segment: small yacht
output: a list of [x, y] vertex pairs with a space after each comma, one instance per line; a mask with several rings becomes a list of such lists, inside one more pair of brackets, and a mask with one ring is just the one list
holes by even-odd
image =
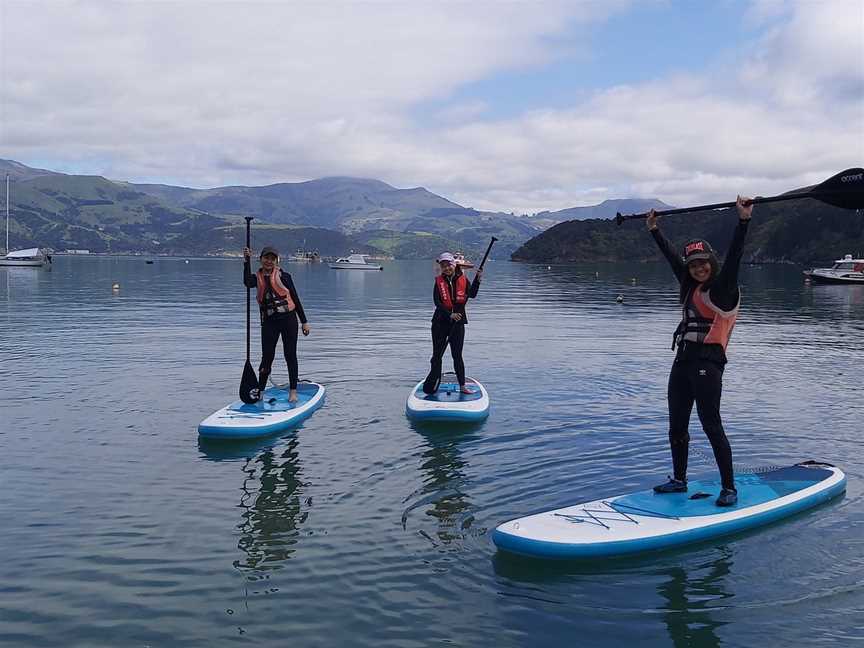
[[815, 283], [856, 284], [864, 284], [864, 259], [854, 259], [851, 254], [846, 254], [843, 259], [836, 260], [831, 268], [815, 268], [810, 270], [804, 271], [803, 275]]
[[467, 260], [462, 252], [454, 253], [455, 264], [464, 268], [473, 268], [474, 266], [473, 262]]
[[9, 187], [10, 174], [6, 174], [6, 256], [0, 256], [0, 266], [16, 266], [35, 267], [50, 266], [52, 261], [52, 250], [48, 248], [31, 248], [10, 252], [9, 247], [10, 194]]
[[31, 248], [12, 252], [4, 256], [0, 257], [0, 266], [18, 266], [35, 267], [50, 266], [52, 262], [51, 250], [46, 248]]
[[337, 258], [335, 262], [329, 264], [330, 269], [345, 269], [368, 270], [383, 270], [383, 266], [368, 263], [366, 259], [367, 255], [359, 254], [352, 254], [347, 257]]
[[290, 263], [301, 263], [318, 262], [321, 260], [319, 252], [317, 250], [313, 251], [308, 251], [298, 247], [298, 250], [293, 254], [287, 257], [286, 261]]

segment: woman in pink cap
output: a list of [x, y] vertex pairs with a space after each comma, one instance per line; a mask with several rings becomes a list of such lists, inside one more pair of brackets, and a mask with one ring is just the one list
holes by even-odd
[[463, 393], [471, 393], [465, 384], [465, 368], [462, 355], [467, 317], [465, 306], [469, 298], [476, 298], [479, 288], [483, 269], [478, 269], [470, 285], [460, 266], [456, 262], [454, 255], [445, 251], [437, 259], [441, 273], [436, 277], [433, 292], [433, 298], [435, 306], [431, 328], [433, 347], [430, 372], [424, 382], [423, 389], [425, 393], [430, 394], [437, 392], [441, 377], [443, 353], [449, 343], [457, 377]]

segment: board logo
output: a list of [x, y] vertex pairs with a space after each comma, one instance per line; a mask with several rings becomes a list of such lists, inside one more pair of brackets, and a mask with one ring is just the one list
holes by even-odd
[[859, 182], [864, 180], [864, 172], [860, 173], [841, 176], [841, 182]]

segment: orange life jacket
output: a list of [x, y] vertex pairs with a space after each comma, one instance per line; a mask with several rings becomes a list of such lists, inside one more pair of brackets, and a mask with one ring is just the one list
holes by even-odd
[[[281, 282], [281, 269], [276, 265], [268, 277], [274, 297], [275, 312], [290, 312], [295, 309], [295, 305], [290, 295], [290, 290]], [[257, 300], [260, 306], [264, 306], [265, 293], [267, 285], [265, 279], [265, 274], [262, 268], [257, 271]]]
[[[453, 311], [454, 307], [454, 303], [451, 296], [449, 284], [443, 275], [438, 275], [435, 280], [443, 304], [448, 310]], [[455, 279], [455, 305], [464, 305], [468, 299], [468, 281], [465, 275], [460, 274]]]
[[740, 291], [738, 301], [732, 310], [725, 311], [716, 306], [711, 300], [708, 291], [702, 291], [697, 285], [688, 295], [683, 310], [683, 316], [676, 332], [676, 342], [684, 341], [705, 344], [720, 344], [725, 351], [731, 336], [737, 317], [740, 304]]

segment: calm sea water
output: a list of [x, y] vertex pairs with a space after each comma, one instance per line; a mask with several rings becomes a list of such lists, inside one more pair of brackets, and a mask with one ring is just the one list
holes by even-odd
[[[807, 287], [795, 267], [744, 268], [744, 309], [732, 342], [722, 410], [737, 464], [749, 466], [820, 459], [842, 466], [850, 479], [846, 498], [760, 531], [676, 551], [578, 566], [519, 561], [497, 554], [488, 536], [495, 525], [512, 517], [650, 486], [670, 472], [666, 434], [665, 384], [672, 356], [669, 346], [678, 315], [674, 279], [664, 265], [538, 266], [491, 262], [478, 299], [471, 303], [466, 349], [467, 372], [485, 383], [492, 397], [492, 414], [484, 424], [459, 428], [412, 425], [403, 415], [406, 393], [428, 368], [433, 266], [425, 262], [389, 262], [382, 273], [333, 271], [322, 265], [290, 267], [314, 331], [300, 342], [301, 376], [327, 385], [327, 404], [297, 431], [250, 444], [198, 442], [198, 421], [235, 398], [244, 358], [245, 298], [237, 260], [138, 259], [57, 257], [53, 271], [0, 268], [0, 477], [4, 486], [0, 498], [0, 646], [486, 646], [624, 645], [657, 646], [848, 645], [864, 640], [864, 456], [861, 443], [864, 287]], [[692, 474], [714, 471], [709, 448], [694, 415]], [[257, 364], [257, 326], [253, 331], [253, 362]], [[286, 380], [285, 366], [277, 360], [277, 377]]]

